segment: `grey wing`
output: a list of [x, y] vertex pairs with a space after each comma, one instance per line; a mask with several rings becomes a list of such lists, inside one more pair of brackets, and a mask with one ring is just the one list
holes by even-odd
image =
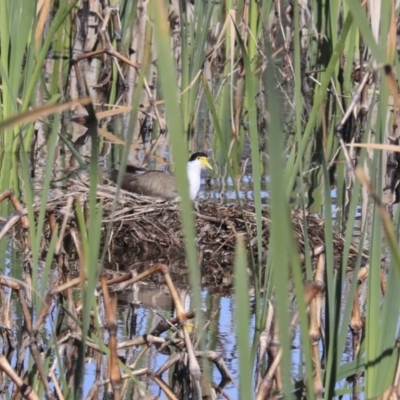
[[129, 191], [147, 196], [160, 197], [168, 199], [172, 199], [177, 197], [175, 181], [174, 177], [165, 172], [159, 171], [150, 171], [148, 172], [127, 176], [122, 183], [122, 188]]

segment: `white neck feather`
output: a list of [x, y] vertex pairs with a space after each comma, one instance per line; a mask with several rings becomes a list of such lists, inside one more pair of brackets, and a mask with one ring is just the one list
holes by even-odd
[[201, 181], [201, 170], [202, 168], [200, 162], [197, 160], [190, 162], [187, 163], [187, 173], [189, 184], [189, 190], [190, 198], [191, 200], [195, 200], [200, 189]]

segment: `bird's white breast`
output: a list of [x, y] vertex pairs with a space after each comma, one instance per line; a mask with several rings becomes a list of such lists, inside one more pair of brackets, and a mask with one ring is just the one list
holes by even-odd
[[189, 192], [191, 200], [195, 200], [200, 189], [201, 181], [201, 165], [199, 161], [195, 160], [196, 161], [189, 162], [187, 165], [187, 173], [189, 184]]

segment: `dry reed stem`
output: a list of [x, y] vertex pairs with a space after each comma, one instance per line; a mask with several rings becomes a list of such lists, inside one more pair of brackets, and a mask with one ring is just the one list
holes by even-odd
[[[353, 361], [358, 357], [361, 346], [362, 336], [363, 330], [363, 325], [361, 317], [359, 322], [357, 321], [353, 321], [355, 327], [350, 326], [352, 334], [352, 341]], [[359, 379], [362, 373], [358, 372], [350, 378], [353, 388], [353, 395], [356, 396], [358, 385], [359, 387]], [[352, 314], [352, 319], [354, 314], [359, 313], [358, 290], [356, 287], [353, 309]], [[355, 317], [355, 320], [357, 320], [358, 317]]]
[[106, 281], [106, 284], [109, 286], [123, 282], [124, 282], [132, 278], [134, 278], [137, 276], [137, 272], [132, 270], [131, 272], [115, 277]]
[[274, 308], [272, 302], [268, 300], [268, 311], [264, 329], [260, 334], [258, 351], [257, 358], [258, 358], [257, 363], [257, 369], [256, 374], [257, 376], [255, 390], [257, 394], [262, 380], [262, 369], [264, 362], [264, 358], [270, 345], [271, 337], [271, 332], [273, 328], [272, 324], [274, 320]]
[[179, 400], [175, 395], [168, 385], [159, 377], [152, 374], [150, 376], [153, 381], [160, 387], [169, 399], [174, 400]]
[[25, 328], [30, 335], [32, 331], [32, 324], [31, 315], [25, 299], [25, 296], [23, 292], [22, 293], [23, 289], [22, 288], [17, 291], [17, 292], [25, 322], [26, 325]]
[[[17, 212], [21, 212], [22, 208], [22, 206], [20, 202], [17, 198], [12, 190], [8, 190], [10, 200], [14, 208]], [[21, 223], [23, 228], [26, 229], [29, 227], [29, 220], [27, 216], [26, 215], [22, 215], [21, 218]], [[4, 198], [0, 197], [0, 202], [4, 200]]]
[[394, 392], [392, 387], [389, 387], [384, 393], [382, 397], [381, 397], [377, 399], [384, 400], [398, 400], [398, 398]]
[[[121, 281], [118, 285], [116, 285], [113, 289], [114, 292], [120, 292], [131, 286], [134, 282], [137, 275], [138, 275], [137, 271], [131, 271], [130, 276], [132, 277], [124, 282]], [[126, 274], [122, 277], [125, 279], [129, 277], [127, 276], [130, 274]], [[110, 284], [108, 283], [107, 283], [108, 285]]]
[[53, 235], [55, 233], [58, 226], [56, 222], [55, 213], [54, 209], [52, 209], [52, 210], [48, 212], [48, 221], [51, 235]]
[[[9, 189], [7, 189], [1, 193], [0, 196], [0, 202], [4, 201], [7, 198], [9, 198], [12, 202], [16, 211], [19, 211], [20, 209], [19, 207], [18, 209], [19, 202], [15, 197], [13, 190]], [[11, 196], [14, 195], [14, 200], [16, 200], [16, 204], [11, 200]]]
[[[280, 350], [279, 335], [279, 326], [277, 322], [278, 315], [274, 312], [273, 335], [272, 340], [268, 349], [268, 353], [269, 357], [273, 362], [269, 362], [267, 373], [262, 380], [260, 385], [260, 389], [262, 388], [265, 377], [268, 373], [269, 370], [272, 374], [271, 379], [267, 378], [268, 384], [268, 388], [271, 384], [271, 389], [273, 388], [279, 391], [283, 388], [283, 383], [281, 371], [279, 354]], [[278, 359], [278, 363], [276, 364], [274, 363], [278, 356]], [[274, 379], [272, 382], [272, 377]]]
[[[305, 298], [304, 300], [307, 307], [310, 303], [315, 297], [323, 292], [325, 288], [323, 281], [307, 281], [305, 284]], [[294, 317], [293, 316], [292, 322], [296, 321], [297, 323], [299, 317], [297, 311]]]
[[45, 321], [45, 319], [49, 312], [53, 299], [54, 295], [53, 295], [52, 291], [51, 291], [46, 294], [43, 304], [42, 308], [37, 318], [33, 331], [34, 332], [36, 333], [41, 328]]
[[[353, 94], [352, 102], [351, 102], [346, 111], [339, 125], [339, 127], [343, 127], [344, 125], [352, 114], [355, 108], [359, 102], [360, 102], [363, 91], [366, 86], [371, 75], [371, 71], [366, 71], [366, 72], [357, 89]], [[348, 169], [352, 170], [352, 163], [349, 157], [347, 157], [348, 153], [349, 152], [345, 151], [345, 154], [347, 162], [351, 167]], [[343, 149], [345, 146], [343, 142], [343, 145], [341, 144]]]
[[[53, 235], [57, 234], [58, 225], [56, 221], [55, 211], [53, 210], [48, 213], [48, 220], [50, 231], [50, 242]], [[60, 270], [62, 270], [63, 264], [63, 260], [60, 253], [60, 250], [57, 251], [57, 243], [61, 241], [63, 238], [63, 233], [59, 233], [59, 235], [57, 239], [55, 248], [54, 253], [56, 260], [57, 263], [60, 268]]]
[[128, 368], [131, 368], [129, 369], [134, 370], [141, 359], [146, 353], [151, 348], [148, 346], [149, 345], [145, 346], [141, 349], [134, 362], [133, 363], [128, 365]]
[[[151, 335], [158, 336], [168, 330], [169, 330], [171, 326], [178, 324], [180, 321], [178, 317], [174, 317], [167, 320], [163, 320], [159, 321], [156, 327], [152, 329], [150, 333]], [[195, 313], [192, 311], [188, 311], [184, 317], [185, 320], [192, 319], [195, 317]]]
[[89, 392], [86, 397], [86, 400], [91, 400], [97, 398], [98, 398], [98, 393], [99, 389], [102, 385], [101, 386], [102, 382], [94, 382], [94, 383], [91, 388]]
[[169, 369], [179, 361], [185, 356], [184, 354], [179, 352], [174, 352], [176, 353], [171, 354], [168, 358], [159, 368], [155, 373], [156, 376], [160, 376], [161, 377], [163, 373]]
[[[172, 342], [163, 338], [155, 336], [150, 335], [146, 334], [148, 335], [139, 336], [133, 339], [123, 342], [119, 343], [117, 348], [119, 350], [133, 346], [147, 345], [156, 344], [161, 344], [170, 343]], [[102, 351], [100, 347], [92, 341], [87, 338], [87, 346], [93, 349], [102, 353]], [[82, 336], [80, 333], [72, 332], [67, 335], [68, 338], [73, 338], [80, 341], [82, 340]]]
[[10, 215], [7, 219], [6, 223], [2, 226], [2, 228], [0, 232], [0, 240], [2, 240], [5, 236], [21, 219], [21, 217], [20, 212], [14, 212], [14, 213]]
[[80, 268], [79, 267], [80, 272], [81, 280], [83, 283], [86, 279], [86, 267], [82, 243], [79, 232], [74, 228], [71, 228], [69, 232], [73, 240], [78, 256]]
[[351, 317], [350, 322], [350, 328], [352, 332], [353, 352], [353, 359], [357, 358], [359, 352], [361, 339], [361, 335], [363, 326], [360, 309], [359, 304], [359, 291], [357, 286], [355, 292], [353, 301], [353, 305]]
[[195, 353], [196, 357], [200, 357], [205, 358], [209, 361], [213, 362], [214, 364], [217, 368], [220, 373], [223, 380], [223, 381], [228, 382], [232, 381], [234, 385], [238, 388], [238, 386], [232, 375], [226, 365], [224, 360], [222, 356], [218, 354], [214, 351], [208, 350], [204, 351], [196, 351]]
[[[68, 343], [65, 343], [69, 340], [67, 339], [65, 339], [67, 340], [60, 344], [60, 342], [57, 343], [58, 348], [58, 352], [60, 356], [61, 357], [65, 352], [66, 346], [67, 348]], [[55, 371], [58, 365], [59, 358], [57, 357], [55, 357], [53, 361], [53, 363], [50, 368], [50, 372], [55, 374]]]
[[20, 290], [21, 286], [19, 283], [12, 278], [7, 278], [3, 276], [1, 277], [0, 278], [0, 285], [5, 286], [16, 291]]
[[57, 395], [57, 399], [62, 400], [64, 400], [64, 395], [63, 397], [62, 391], [60, 387], [58, 379], [55, 374], [54, 371], [55, 370], [50, 370], [49, 373], [49, 375], [52, 381]]
[[23, 367], [26, 356], [26, 350], [29, 346], [30, 341], [30, 337], [28, 333], [24, 330], [23, 332], [22, 330], [21, 341], [19, 342], [18, 351], [17, 361], [16, 370], [17, 374], [21, 374], [23, 371]]
[[[222, 388], [213, 383], [212, 382], [211, 386], [217, 394], [221, 396], [227, 400], [233, 400]], [[219, 397], [215, 396], [214, 397], [213, 399], [217, 399]]]
[[[325, 253], [325, 245], [323, 244], [320, 245], [315, 247], [316, 248], [311, 248], [309, 252], [310, 258], [314, 258], [320, 255], [321, 254]], [[304, 253], [300, 253], [299, 256], [300, 262], [303, 263], [305, 262], [305, 257]]]
[[280, 348], [277, 352], [270, 365], [266, 373], [259, 386], [258, 390], [256, 394], [256, 400], [263, 400], [267, 398], [270, 394], [273, 388], [273, 381], [277, 372], [279, 369], [279, 365], [282, 355], [282, 349]]
[[60, 230], [58, 239], [56, 243], [55, 250], [55, 255], [59, 255], [61, 251], [62, 246], [64, 239], [65, 232], [67, 227], [68, 220], [71, 214], [72, 204], [73, 206], [74, 198], [72, 197], [68, 197], [65, 209], [65, 212], [64, 217], [62, 221], [61, 228]]
[[186, 313], [182, 305], [178, 294], [170, 276], [168, 272], [168, 267], [163, 264], [158, 264], [159, 268], [163, 272], [166, 283], [168, 287], [176, 309], [177, 316], [181, 324], [181, 328], [184, 338], [189, 358], [189, 370], [194, 382], [195, 387], [197, 387], [197, 393], [201, 399], [201, 390], [200, 386], [201, 372], [200, 367], [195, 355], [192, 342], [191, 341], [189, 333], [186, 327]]
[[14, 383], [18, 389], [20, 394], [29, 400], [39, 400], [39, 398], [32, 388], [24, 383], [22, 379], [16, 374], [14, 370], [9, 363], [4, 355], [0, 354], [0, 368]]
[[11, 351], [15, 349], [15, 343], [13, 334], [12, 329], [12, 325], [10, 317], [11, 317], [11, 302], [12, 290], [7, 291], [9, 292], [6, 299], [6, 292], [5, 287], [1, 285], [0, 294], [0, 304], [2, 304], [2, 316], [1, 320], [3, 324], [3, 335], [6, 337], [8, 345]]
[[367, 279], [369, 274], [369, 266], [368, 264], [360, 268], [357, 275], [357, 279], [359, 282], [360, 283]]
[[42, 356], [39, 348], [37, 342], [36, 336], [31, 333], [30, 336], [30, 347], [31, 353], [35, 363], [33, 369], [37, 369], [38, 373], [46, 392], [46, 396], [49, 398], [53, 397], [51, 388], [50, 387], [49, 382], [47, 378], [47, 373], [45, 370]]
[[[26, 225], [24, 222], [26, 218], [27, 220], [26, 214], [27, 216], [28, 212], [27, 208], [19, 208], [21, 209], [17, 210], [8, 217], [6, 222], [2, 227], [0, 231], [0, 240], [4, 238], [4, 237], [11, 229], [14, 226], [20, 221], [21, 221], [22, 227], [24, 230], [27, 229]], [[54, 208], [50, 206], [46, 206], [45, 212], [51, 212]], [[32, 211], [36, 213], [40, 211], [40, 207], [34, 207]], [[28, 235], [27, 242], [28, 242], [28, 246], [30, 246], [30, 240]], [[16, 207], [15, 203], [14, 205], [13, 203], [14, 208]]]
[[[67, 307], [69, 314], [73, 315], [73, 316], [77, 316], [77, 314], [72, 291], [68, 290], [76, 286], [83, 284], [81, 277], [70, 280], [69, 275], [64, 273], [65, 272], [63, 269], [63, 277], [66, 282], [63, 284], [58, 286], [52, 290], [53, 293], [62, 295], [67, 301]], [[69, 315], [67, 317], [67, 325], [70, 329], [74, 331], [76, 330], [80, 330], [80, 328], [75, 322], [73, 318]]]
[[107, 329], [109, 333], [109, 348], [110, 352], [109, 361], [109, 366], [108, 370], [110, 375], [110, 380], [113, 390], [114, 399], [119, 400], [121, 397], [121, 373], [118, 364], [118, 358], [117, 349], [118, 345], [117, 334], [117, 330], [118, 326], [116, 314], [116, 297], [114, 293], [110, 296], [108, 289], [106, 273], [103, 269], [100, 276], [101, 286], [103, 294], [105, 311]]
[[[135, 377], [140, 376], [147, 375], [151, 376], [151, 370], [148, 368], [144, 368], [134, 371], [132, 371], [128, 374], [124, 374], [121, 376], [121, 380], [123, 380], [129, 383], [128, 380], [132, 378], [133, 375]], [[101, 386], [104, 386], [110, 383], [110, 379], [105, 379], [107, 380], [100, 381], [96, 381], [93, 385], [86, 398], [86, 400], [89, 400], [93, 399]]]
[[79, 278], [75, 278], [61, 285], [60, 285], [53, 289], [54, 292], [57, 293], [61, 293], [73, 287], [80, 285], [82, 281], [81, 277], [77, 277]]
[[[321, 339], [321, 316], [322, 312], [321, 308], [322, 298], [322, 291], [319, 291], [310, 303], [310, 328], [309, 332], [312, 349], [312, 355], [314, 370], [314, 392], [317, 398], [322, 398], [323, 388], [322, 375], [319, 348], [319, 342]], [[321, 254], [318, 259], [317, 267], [314, 278], [316, 282], [323, 282], [325, 269], [325, 255]]]
[[[275, 348], [278, 341], [279, 334], [277, 331], [277, 324], [275, 324], [274, 335], [274, 339], [271, 344], [270, 348], [270, 352], [272, 355], [272, 362], [266, 372], [259, 386], [256, 396], [256, 400], [260, 400], [268, 398], [273, 388], [273, 378], [278, 382], [276, 390], [281, 390], [282, 386], [279, 368], [280, 362], [282, 355], [282, 349], [280, 348], [272, 354], [272, 348]], [[307, 307], [314, 298], [322, 293], [325, 287], [322, 281], [307, 281], [305, 284], [305, 297], [304, 301]], [[292, 318], [290, 326], [292, 339], [294, 337], [299, 318], [299, 314], [297, 310]]]
[[398, 91], [398, 84], [397, 79], [395, 75], [391, 66], [389, 65], [384, 65], [384, 70], [388, 87], [393, 98], [395, 104], [397, 108], [400, 108], [400, 99]]
[[[314, 280], [318, 282], [324, 282], [325, 270], [325, 253], [320, 253], [319, 256], [317, 266], [315, 273]], [[322, 294], [320, 293], [318, 296], [319, 296]]]

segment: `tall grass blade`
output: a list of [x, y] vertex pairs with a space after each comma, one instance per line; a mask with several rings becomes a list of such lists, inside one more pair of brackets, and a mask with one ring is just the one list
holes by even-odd
[[239, 384], [240, 398], [252, 399], [251, 389], [253, 362], [251, 356], [249, 334], [250, 320], [248, 278], [247, 269], [246, 254], [242, 235], [238, 235], [236, 241], [236, 246], [234, 267], [235, 285], [236, 316], [237, 326], [237, 338], [240, 374], [239, 377]]
[[197, 261], [195, 242], [196, 243], [192, 210], [192, 205], [189, 198], [187, 177], [186, 172], [186, 164], [188, 159], [187, 142], [184, 132], [182, 113], [179, 102], [179, 91], [173, 61], [171, 56], [169, 36], [169, 27], [166, 8], [164, 2], [160, 0], [152, 2], [151, 12], [154, 19], [155, 39], [158, 57], [158, 71], [162, 89], [165, 100], [167, 116], [167, 125], [171, 143], [171, 153], [175, 163], [176, 169], [175, 173], [177, 189], [181, 199], [180, 208], [182, 227], [182, 231], [185, 237], [186, 253], [194, 305], [199, 310], [201, 305], [200, 288], [200, 273]]

